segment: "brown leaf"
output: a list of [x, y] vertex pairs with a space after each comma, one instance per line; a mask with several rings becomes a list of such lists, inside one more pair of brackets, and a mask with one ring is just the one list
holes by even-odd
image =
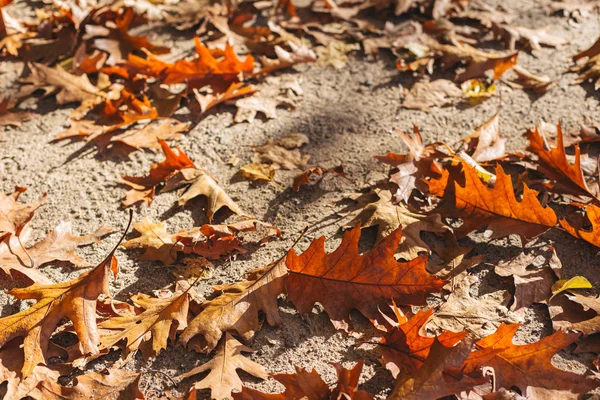
[[402, 228], [403, 239], [395, 254], [401, 258], [407, 260], [411, 260], [419, 256], [419, 252], [431, 252], [429, 247], [420, 237], [422, 231], [442, 233], [449, 229], [442, 221], [439, 214], [424, 215], [411, 212], [404, 206], [400, 204], [394, 205], [392, 201], [392, 197], [390, 191], [377, 189], [374, 192], [378, 199], [376, 202], [371, 202], [363, 206], [358, 214], [356, 214], [352, 220], [344, 224], [344, 228], [353, 227], [360, 225], [363, 229], [377, 225], [377, 244], [381, 243], [385, 237], [389, 235], [398, 228]]
[[114, 333], [105, 333], [100, 337], [99, 350], [108, 350], [122, 340], [126, 341], [126, 354], [140, 349], [145, 358], [153, 358], [166, 348], [168, 338], [174, 343], [176, 333], [182, 331], [187, 325], [187, 319], [189, 303], [189, 295], [187, 291], [174, 293], [168, 298], [154, 298], [141, 293], [131, 298], [134, 304], [144, 309], [139, 315], [131, 316], [116, 316], [104, 321], [99, 324], [99, 328], [111, 331]]
[[25, 226], [33, 217], [36, 210], [45, 203], [47, 194], [43, 194], [41, 198], [36, 202], [29, 204], [18, 203], [18, 199], [22, 193], [26, 191], [26, 188], [17, 186], [12, 194], [8, 196], [1, 192], [0, 193], [0, 239], [4, 237], [8, 234], [19, 236], [22, 230]]
[[315, 62], [317, 58], [316, 54], [304, 44], [297, 44], [290, 41], [288, 44], [292, 51], [288, 51], [279, 46], [275, 46], [274, 50], [277, 56], [277, 59], [270, 59], [262, 56], [261, 61], [263, 65], [261, 70], [254, 75], [270, 74], [275, 71], [293, 66], [298, 64], [305, 63]]
[[86, 75], [75, 76], [67, 72], [59, 65], [53, 68], [37, 63], [31, 63], [30, 68], [32, 73], [30, 77], [26, 78], [23, 82], [32, 84], [22, 88], [22, 92], [25, 91], [32, 92], [38, 89], [43, 89], [47, 92], [57, 92], [56, 99], [58, 105], [74, 102], [83, 102], [87, 100], [92, 100], [105, 96], [96, 86], [92, 85]]
[[258, 91], [254, 86], [245, 84], [241, 82], [237, 83], [232, 83], [226, 91], [222, 93], [218, 93], [214, 94], [210, 93], [205, 95], [201, 94], [197, 89], [193, 90], [196, 99], [200, 107], [200, 114], [203, 114], [210, 109], [222, 103], [226, 103], [239, 98], [254, 94]]
[[592, 193], [585, 180], [581, 167], [581, 160], [579, 146], [575, 144], [575, 159], [574, 164], [570, 163], [567, 158], [563, 141], [563, 135], [560, 123], [557, 126], [557, 143], [555, 148], [548, 149], [543, 137], [541, 136], [537, 127], [532, 130], [528, 130], [526, 136], [530, 142], [527, 150], [538, 156], [537, 167], [549, 179], [555, 181], [554, 190], [560, 193], [567, 193], [579, 196], [581, 195], [597, 199], [596, 194]]
[[514, 281], [515, 291], [514, 299], [510, 309], [518, 314], [523, 315], [525, 309], [535, 303], [546, 302], [552, 295], [552, 286], [557, 279], [561, 276], [562, 265], [553, 248], [539, 249], [527, 252], [522, 252], [517, 256], [509, 260], [500, 262], [495, 268], [495, 273], [501, 276], [508, 277], [512, 276]]
[[402, 399], [433, 399], [448, 396], [470, 390], [475, 386], [484, 382], [489, 378], [485, 378], [476, 380], [464, 375], [459, 367], [468, 356], [472, 348], [472, 343], [467, 341], [452, 347], [444, 346], [436, 336], [433, 341], [427, 358], [418, 370], [410, 370], [402, 374], [396, 379], [392, 392], [387, 398], [391, 400]]
[[405, 108], [425, 111], [430, 112], [432, 106], [440, 107], [448, 104], [452, 104], [458, 101], [463, 95], [462, 90], [451, 81], [442, 79], [438, 79], [430, 82], [418, 82], [413, 85], [410, 91], [406, 92], [402, 104]]
[[552, 399], [552, 398], [571, 399], [578, 399], [581, 395], [599, 386], [599, 382], [571, 372], [567, 372], [556, 368], [552, 365], [551, 360], [555, 353], [578, 340], [579, 334], [559, 331], [534, 343], [523, 345], [513, 345], [513, 337], [521, 324], [501, 324], [495, 333], [475, 343], [478, 350], [472, 353], [465, 361], [463, 366], [465, 374], [470, 374], [478, 373], [482, 367], [491, 367], [494, 371], [494, 384], [496, 388], [509, 388], [515, 386], [519, 388], [521, 393], [529, 398]]
[[219, 296], [204, 303], [202, 311], [191, 321], [179, 338], [182, 343], [187, 344], [194, 336], [202, 335], [200, 342], [196, 347], [201, 351], [211, 351], [225, 332], [229, 330], [235, 331], [246, 341], [251, 339], [260, 326], [257, 312], [261, 311], [266, 314], [267, 322], [272, 326], [279, 325], [281, 321], [278, 312], [277, 297], [285, 291], [285, 275], [287, 271], [284, 260], [280, 259], [269, 265], [250, 271], [248, 280], [231, 284], [215, 286], [214, 290], [223, 292]]
[[49, 338], [62, 318], [68, 318], [73, 324], [73, 328], [78, 337], [82, 353], [94, 355], [99, 353], [98, 346], [99, 336], [96, 324], [96, 302], [99, 295], [103, 294], [110, 295], [108, 284], [108, 274], [110, 270], [117, 271], [117, 261], [113, 256], [114, 250], [94, 269], [83, 274], [71, 281], [46, 285], [37, 283], [25, 288], [9, 290], [9, 294], [18, 299], [29, 299], [38, 300], [35, 304], [20, 312], [0, 319], [0, 347], [17, 337], [24, 337], [25, 362], [22, 369], [22, 373], [24, 378], [30, 375], [37, 364], [46, 362]]
[[476, 276], [468, 275], [456, 285], [455, 290], [448, 298], [446, 302], [441, 304], [439, 308], [425, 325], [429, 329], [443, 329], [455, 332], [461, 332], [466, 331], [470, 332], [478, 337], [482, 337], [493, 332], [503, 322], [519, 322], [517, 316], [506, 308], [510, 300], [510, 294], [504, 290], [485, 294], [476, 298], [471, 296], [470, 291], [471, 286], [480, 281]]
[[167, 120], [160, 123], [150, 123], [140, 129], [130, 130], [124, 133], [112, 137], [110, 142], [115, 142], [122, 143], [136, 150], [147, 149], [161, 149], [160, 142], [180, 138], [184, 132], [188, 131], [190, 127], [188, 124], [179, 122], [175, 120]]
[[500, 122], [499, 113], [496, 113], [490, 120], [476, 129], [473, 133], [462, 139], [462, 141], [466, 147], [465, 151], [470, 154], [473, 159], [478, 162], [482, 162], [491, 161], [500, 158], [505, 155], [505, 147], [506, 139], [500, 137]]
[[296, 77], [290, 76], [288, 77], [267, 77], [264, 84], [260, 86], [258, 92], [251, 96], [239, 99], [235, 103], [237, 110], [234, 118], [234, 122], [239, 123], [246, 121], [252, 123], [258, 113], [263, 114], [265, 118], [272, 119], [277, 117], [277, 108], [281, 106], [290, 109], [295, 108], [303, 92]]
[[591, 335], [600, 331], [600, 300], [596, 297], [592, 297], [572, 292], [563, 292], [549, 299], [548, 310], [555, 330], [576, 331], [582, 332], [584, 336]]
[[237, 374], [237, 368], [260, 379], [265, 379], [269, 376], [266, 370], [260, 365], [248, 359], [242, 355], [242, 352], [254, 352], [254, 350], [243, 345], [226, 332], [216, 350], [214, 357], [208, 362], [178, 377], [182, 379], [190, 377], [206, 371], [210, 371], [208, 375], [201, 380], [195, 383], [192, 390], [211, 389], [211, 398], [216, 400], [229, 399], [233, 391], [238, 392], [242, 389], [242, 382]]
[[536, 75], [527, 70], [519, 65], [515, 65], [508, 73], [507, 82], [511, 87], [519, 89], [532, 89], [534, 93], [545, 93], [554, 82], [547, 75]]
[[[258, 163], [270, 163], [277, 169], [283, 169], [287, 170], [298, 169], [302, 169], [306, 168], [310, 155], [302, 155], [297, 148], [310, 141], [307, 136], [301, 134], [291, 134], [294, 140], [299, 140], [299, 146], [294, 147], [290, 147], [291, 140], [289, 140], [285, 137], [281, 139], [282, 143], [288, 143], [288, 146], [282, 146], [279, 141], [269, 140], [267, 144], [262, 146], [257, 146], [253, 148], [255, 152], [253, 158], [253, 162]], [[303, 136], [302, 138], [298, 138], [299, 135]]]
[[392, 329], [380, 342], [379, 347], [381, 351], [382, 363], [391, 372], [393, 377], [396, 378], [400, 372], [405, 373], [410, 373], [419, 369], [427, 358], [436, 338], [443, 347], [452, 347], [465, 337], [466, 332], [455, 333], [451, 332], [443, 332], [438, 337], [430, 336], [421, 336], [420, 331], [432, 314], [434, 310], [430, 309], [420, 311], [406, 322]]
[[518, 201], [514, 194], [513, 185], [510, 176], [505, 174], [500, 164], [496, 169], [496, 181], [494, 186], [490, 187], [481, 181], [476, 169], [463, 163], [464, 183], [451, 180], [448, 170], [444, 170], [442, 178], [429, 181], [432, 193], [443, 196], [443, 202], [437, 211], [443, 215], [463, 218], [463, 225], [456, 232], [460, 236], [486, 225], [491, 238], [498, 238], [513, 234], [517, 234], [526, 241], [539, 235], [556, 225], [557, 217], [551, 208], [542, 206], [537, 199], [537, 192], [524, 185], [522, 201]]
[[378, 309], [383, 308], [393, 300], [399, 304], [423, 305], [428, 294], [439, 291], [444, 282], [428, 274], [425, 269], [426, 257], [422, 256], [407, 262], [399, 262], [394, 259], [394, 255], [402, 236], [399, 228], [386, 237], [372, 250], [362, 255], [358, 253], [358, 244], [361, 230], [359, 225], [345, 233], [341, 244], [333, 253], [327, 254], [324, 249], [325, 237], [315, 239], [306, 251], [298, 256], [293, 248], [287, 255], [286, 264], [289, 270], [287, 281], [288, 296], [302, 316], [310, 313], [316, 301], [322, 305], [336, 327], [347, 329], [351, 309], [357, 309], [366, 317], [374, 320], [380, 316]]
[[73, 386], [62, 386], [58, 383], [56, 378], [50, 378], [42, 382], [38, 385], [39, 397], [32, 396], [36, 399], [71, 399], [76, 400], [99, 399], [115, 400], [120, 399], [142, 400], [146, 398], [139, 388], [140, 373], [128, 371], [121, 369], [108, 369], [101, 372], [89, 372], [86, 374], [75, 377]]
[[551, 33], [552, 29], [550, 27], [546, 27], [535, 29], [519, 26], [514, 27], [502, 24], [494, 24], [492, 29], [497, 34], [502, 37], [507, 44], [510, 50], [515, 50], [517, 42], [532, 50], [540, 50], [542, 45], [550, 47], [559, 47], [569, 42], [564, 38], [555, 34]]
[[0, 126], [7, 126], [11, 125], [16, 127], [20, 127], [22, 122], [35, 118], [38, 115], [34, 113], [23, 111], [9, 111], [11, 101], [9, 97], [0, 100]]
[[271, 181], [274, 179], [276, 171], [274, 167], [270, 164], [250, 163], [252, 164], [247, 164], [241, 167], [240, 170], [241, 175], [248, 179], [252, 181], [262, 180], [265, 181]]
[[600, 207], [593, 205], [588, 205], [586, 208], [586, 215], [591, 224], [591, 230], [585, 229], [581, 226], [577, 225], [572, 225], [565, 219], [560, 219], [560, 225], [569, 233], [573, 236], [584, 240], [592, 244], [597, 247], [600, 247]]

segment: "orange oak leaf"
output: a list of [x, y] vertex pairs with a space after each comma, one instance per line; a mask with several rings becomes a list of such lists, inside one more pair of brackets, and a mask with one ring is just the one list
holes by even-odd
[[576, 399], [581, 395], [599, 386], [600, 382], [575, 373], [565, 371], [558, 369], [552, 365], [551, 360], [555, 353], [573, 343], [580, 337], [579, 333], [559, 331], [536, 342], [524, 345], [513, 345], [513, 338], [521, 324], [501, 324], [495, 333], [478, 341], [475, 345], [478, 350], [470, 354], [464, 363], [463, 368], [466, 375], [477, 375], [483, 367], [489, 367], [494, 369], [494, 382], [495, 390], [517, 386], [527, 398], [545, 398]]
[[361, 255], [357, 250], [361, 231], [360, 225], [345, 233], [341, 244], [333, 253], [327, 254], [324, 249], [325, 237], [315, 239], [302, 255], [297, 255], [293, 248], [287, 255], [286, 264], [289, 270], [287, 281], [288, 296], [302, 315], [310, 313], [315, 303], [322, 304], [330, 319], [339, 328], [348, 329], [350, 310], [356, 309], [368, 318], [374, 320], [380, 316], [379, 309], [384, 309], [392, 300], [399, 304], [424, 305], [428, 294], [440, 291], [445, 282], [426, 272], [426, 255], [407, 262], [395, 261], [394, 254], [402, 238], [401, 230], [397, 229], [384, 238], [373, 250]]
[[591, 231], [578, 226], [573, 226], [565, 219], [560, 219], [560, 225], [569, 233], [575, 237], [585, 240], [587, 242], [592, 244], [597, 247], [600, 247], [600, 207], [593, 205], [588, 205], [586, 208], [586, 215], [591, 224]]
[[580, 150], [577, 144], [574, 146], [575, 150], [575, 160], [573, 165], [567, 160], [563, 139], [563, 134], [560, 122], [557, 126], [557, 143], [555, 148], [548, 149], [544, 140], [537, 127], [532, 130], [528, 130], [526, 136], [530, 143], [527, 150], [538, 156], [538, 169], [549, 179], [555, 182], [552, 188], [560, 193], [566, 193], [580, 196], [582, 195], [598, 200], [596, 194], [592, 193], [585, 180], [581, 167]]
[[258, 89], [251, 85], [245, 85], [241, 81], [236, 83], [232, 83], [226, 91], [222, 93], [208, 94], [203, 95], [196, 89], [193, 90], [196, 99], [200, 107], [200, 114], [203, 114], [210, 109], [222, 103], [224, 103], [256, 93]]
[[180, 336], [180, 341], [186, 345], [195, 336], [201, 335], [200, 339], [193, 342], [193, 346], [200, 351], [207, 352], [212, 350], [226, 331], [235, 331], [246, 341], [250, 341], [260, 326], [257, 312], [262, 311], [266, 316], [268, 324], [272, 326], [279, 325], [281, 321], [278, 312], [277, 297], [285, 292], [285, 282], [286, 266], [282, 258], [266, 266], [249, 271], [248, 280], [214, 287], [215, 291], [223, 292], [217, 297], [203, 303], [201, 312], [191, 321], [186, 329]]
[[269, 394], [245, 387], [241, 392], [232, 394], [235, 400], [278, 400], [301, 399], [315, 400], [336, 399], [361, 400], [372, 400], [373, 398], [368, 392], [358, 389], [359, 380], [364, 364], [362, 359], [351, 369], [346, 369], [340, 364], [336, 363], [332, 363], [337, 373], [336, 387], [330, 388], [315, 370], [308, 371], [302, 368], [295, 366], [295, 374], [272, 374], [271, 376], [285, 387], [285, 392], [277, 394]]
[[[421, 336], [419, 332], [433, 313], [433, 309], [420, 311], [406, 322], [392, 329], [381, 341], [379, 346], [382, 354], [382, 359], [383, 363], [396, 379], [401, 370], [410, 371], [415, 371], [421, 367], [428, 356], [431, 348], [436, 338], [434, 337]], [[460, 341], [466, 336], [466, 332], [461, 332], [457, 333], [446, 331], [437, 336], [437, 340], [445, 347], [452, 347]]]
[[209, 85], [217, 92], [224, 92], [231, 84], [239, 81], [238, 74], [243, 73], [250, 73], [254, 67], [254, 58], [249, 54], [243, 62], [238, 59], [232, 45], [226, 43], [222, 59], [217, 59], [197, 36], [194, 40], [198, 57], [190, 61], [184, 59], [171, 63], [164, 62], [149, 52], [146, 59], [134, 55], [130, 56], [125, 66], [129, 71], [161, 79], [166, 84], [187, 83], [189, 91]]
[[537, 198], [538, 192], [529, 188], [524, 183], [523, 196], [520, 202], [515, 196], [513, 186], [510, 176], [506, 174], [499, 164], [496, 169], [496, 181], [494, 186], [490, 187], [481, 180], [476, 169], [463, 163], [464, 184], [452, 179], [448, 170], [444, 170], [441, 178], [429, 180], [430, 192], [443, 197], [443, 201], [436, 211], [445, 216], [459, 217], [463, 219], [463, 225], [456, 232], [457, 236], [464, 235], [485, 225], [493, 238], [503, 237], [512, 234], [518, 234], [526, 241], [539, 235], [557, 224], [557, 216], [551, 208], [542, 206]]
[[25, 354], [25, 362], [21, 371], [24, 379], [31, 374], [38, 363], [47, 363], [47, 354], [50, 337], [62, 319], [67, 318], [72, 322], [74, 331], [79, 339], [79, 345], [83, 354], [98, 355], [99, 334], [96, 323], [96, 305], [98, 297], [102, 294], [110, 295], [108, 284], [108, 275], [111, 270], [116, 274], [117, 268], [117, 260], [113, 255], [116, 250], [116, 246], [101, 263], [90, 271], [82, 274], [70, 281], [52, 284], [44, 284], [36, 283], [25, 288], [12, 289], [8, 293], [18, 300], [30, 299], [38, 301], [28, 308], [15, 314], [0, 318], [0, 348], [16, 337], [24, 337], [23, 347]]

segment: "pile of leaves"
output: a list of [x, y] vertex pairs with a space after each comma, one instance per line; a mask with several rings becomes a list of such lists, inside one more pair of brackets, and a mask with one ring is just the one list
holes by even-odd
[[[600, 202], [598, 162], [592, 159], [600, 134], [595, 125], [564, 133], [561, 125], [540, 124], [524, 133], [530, 145], [521, 152], [507, 153], [501, 131], [501, 110], [458, 143], [425, 143], [416, 125], [412, 133], [394, 132], [410, 152], [375, 156], [389, 168], [389, 179], [348, 196], [352, 206], [339, 211], [343, 237], [336, 251], [325, 253], [326, 237], [316, 238], [301, 252], [292, 245], [287, 253], [267, 265], [250, 270], [242, 281], [214, 286], [214, 293], [205, 299], [194, 290], [216, 261], [265, 246], [282, 235], [279, 228], [250, 216], [219, 184], [219, 179], [195, 164], [181, 149], [168, 145], [216, 107], [235, 105], [232, 123], [252, 122], [258, 113], [275, 119], [278, 106], [295, 107], [303, 94], [296, 75], [282, 77], [277, 71], [316, 61], [338, 68], [346, 63], [347, 53], [359, 49], [369, 57], [386, 50], [395, 56], [397, 70], [414, 76], [414, 85], [404, 93], [403, 107], [423, 110], [463, 100], [483, 100], [494, 95], [500, 79], [514, 88], [544, 92], [552, 83], [548, 77], [535, 75], [518, 65], [518, 52], [566, 44], [566, 40], [546, 30], [510, 25], [515, 16], [476, 1], [413, 0], [272, 2], [256, 1], [144, 1], [81, 2], [56, 0], [37, 11], [35, 19], [15, 19], [0, 9], [0, 59], [24, 65], [18, 90], [0, 101], [0, 125], [18, 125], [36, 115], [18, 107], [32, 96], [50, 97], [59, 105], [74, 104], [68, 126], [55, 140], [82, 140], [99, 151], [163, 150], [165, 159], [152, 165], [145, 176], [122, 176], [124, 209], [143, 203], [149, 206], [162, 192], [177, 191], [177, 205], [183, 207], [194, 198], [205, 198], [207, 223], [185, 231], [169, 232], [168, 221], [129, 220], [138, 236], [124, 241], [126, 233], [101, 263], [91, 266], [74, 253], [78, 246], [89, 245], [115, 230], [103, 227], [85, 236], [76, 236], [67, 222], [32, 244], [30, 222], [46, 196], [33, 203], [20, 202], [21, 186], [11, 194], [0, 193], [0, 267], [14, 300], [25, 300], [22, 310], [0, 318], [0, 382], [6, 382], [5, 398], [146, 398], [139, 386], [141, 374], [121, 368], [137, 354], [150, 360], [172, 345], [213, 356], [208, 362], [172, 379], [174, 384], [194, 381], [184, 398], [195, 399], [199, 390], [209, 389], [213, 399], [341, 398], [371, 399], [372, 395], [358, 388], [364, 361], [348, 369], [332, 360], [338, 380], [329, 386], [317, 372], [297, 367], [293, 374], [276, 374], [245, 356], [265, 319], [271, 327], [281, 324], [279, 309], [283, 296], [306, 318], [319, 303], [334, 327], [353, 335], [368, 335], [364, 351], [376, 352], [393, 383], [388, 398], [578, 398], [600, 386], [597, 371], [582, 375], [557, 369], [550, 360], [558, 352], [576, 342], [578, 352], [600, 353], [600, 304], [585, 276], [562, 280], [561, 263], [554, 248], [535, 244], [539, 237], [554, 229], [600, 248]], [[294, 192], [325, 177], [345, 177], [344, 168], [309, 165], [310, 156], [301, 152], [309, 137], [295, 133], [254, 148], [254, 157], [239, 172], [250, 180], [272, 181], [278, 169], [299, 170], [290, 188]], [[140, 258], [171, 266], [182, 262], [169, 289], [133, 294], [124, 302], [113, 299], [108, 281], [119, 273], [115, 251], [120, 245]], [[489, 240], [519, 236], [523, 250], [515, 257], [495, 263], [494, 274], [511, 280], [512, 289], [474, 297], [470, 288], [479, 280], [473, 269], [486, 259], [460, 243], [479, 230]], [[556, 332], [533, 343], [517, 344], [512, 341], [532, 304], [544, 304]], [[579, 82], [600, 82], [600, 41], [572, 58]], [[170, 54], [173, 47], [143, 34], [152, 29], [156, 33], [170, 28], [194, 33], [192, 56]], [[274, 378], [286, 388], [282, 394], [267, 394], [244, 386], [238, 369], [261, 379]], [[41, 270], [49, 264], [88, 269], [67, 282], [52, 282]], [[363, 253], [358, 252], [362, 230], [377, 229], [375, 247]], [[434, 69], [452, 70], [453, 80], [431, 79]], [[366, 332], [350, 318], [354, 310], [371, 323]], [[234, 222], [213, 225], [217, 214], [229, 210]], [[110, 367], [98, 372], [87, 368], [100, 357]], [[488, 42], [501, 43], [502, 51], [483, 50]], [[161, 398], [178, 398], [167, 387]]]

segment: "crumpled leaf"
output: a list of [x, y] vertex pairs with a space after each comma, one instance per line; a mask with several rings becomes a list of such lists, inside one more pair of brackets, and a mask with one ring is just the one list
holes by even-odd
[[31, 112], [21, 111], [10, 111], [11, 106], [10, 105], [11, 100], [8, 96], [0, 101], [0, 126], [11, 126], [20, 127], [23, 121], [31, 120], [39, 115]]
[[232, 100], [251, 95], [258, 91], [253, 85], [246, 85], [241, 82], [237, 83], [232, 83], [226, 91], [222, 93], [214, 93], [202, 94], [196, 89], [193, 90], [196, 99], [200, 107], [200, 114], [204, 114], [208, 110], [213, 108], [220, 104], [232, 101]]
[[342, 165], [332, 168], [323, 168], [319, 166], [314, 167], [310, 167], [294, 177], [292, 189], [294, 192], [298, 192], [301, 186], [305, 184], [310, 184], [312, 176], [316, 176], [321, 177], [317, 180], [320, 182], [326, 175], [330, 174], [334, 174], [338, 176], [344, 177], [346, 176], [344, 172]]
[[136, 150], [147, 149], [161, 149], [160, 142], [180, 138], [184, 132], [188, 131], [190, 127], [189, 124], [179, 122], [175, 120], [166, 120], [159, 123], [152, 122], [141, 128], [135, 130], [131, 129], [122, 134], [116, 135], [111, 138], [111, 142], [116, 142], [124, 144]]
[[511, 87], [519, 89], [532, 89], [534, 93], [545, 93], [554, 82], [551, 78], [545, 75], [536, 75], [527, 70], [519, 65], [516, 65], [508, 71], [506, 78], [506, 81]]
[[417, 305], [425, 304], [426, 295], [441, 290], [444, 282], [428, 274], [425, 269], [426, 257], [422, 256], [407, 262], [397, 262], [393, 256], [403, 236], [398, 228], [386, 237], [372, 250], [362, 255], [358, 253], [358, 244], [361, 230], [358, 226], [345, 233], [341, 244], [333, 253], [327, 254], [324, 249], [325, 237], [314, 239], [310, 246], [301, 255], [297, 255], [294, 249], [290, 250], [286, 259], [286, 264], [289, 270], [287, 281], [288, 297], [294, 304], [301, 315], [310, 313], [315, 302], [322, 304], [330, 319], [337, 328], [348, 329], [350, 310], [356, 309], [368, 318], [375, 320], [380, 316], [379, 308], [384, 309], [393, 299], [396, 303]]
[[400, 372], [407, 373], [413, 372], [419, 369], [427, 358], [436, 338], [443, 347], [452, 347], [465, 337], [466, 332], [455, 333], [451, 332], [444, 332], [436, 337], [432, 336], [421, 336], [420, 331], [433, 312], [433, 308], [428, 310], [421, 310], [406, 322], [394, 328], [382, 338], [379, 344], [382, 358], [382, 362], [395, 379]]
[[252, 163], [244, 165], [240, 169], [240, 173], [245, 177], [253, 181], [261, 180], [266, 181], [272, 181], [275, 175], [276, 170], [273, 166], [269, 164]]
[[1, 192], [0, 193], [0, 239], [4, 238], [7, 234], [17, 235], [18, 237], [25, 226], [33, 217], [36, 210], [45, 203], [47, 195], [45, 192], [37, 202], [29, 204], [18, 203], [18, 199], [22, 193], [26, 191], [26, 188], [17, 186], [12, 194], [8, 196]]
[[83, 354], [95, 355], [99, 353], [98, 345], [99, 335], [96, 324], [96, 304], [98, 296], [102, 294], [110, 295], [108, 284], [108, 274], [110, 270], [117, 271], [117, 262], [113, 255], [115, 248], [106, 259], [93, 269], [80, 275], [72, 281], [45, 285], [36, 283], [25, 288], [12, 289], [8, 293], [18, 299], [33, 299], [38, 301], [28, 308], [15, 314], [0, 318], [0, 347], [17, 337], [24, 337], [25, 362], [22, 369], [22, 374], [24, 378], [30, 375], [37, 364], [42, 363], [47, 364], [47, 354], [50, 337], [59, 322], [63, 318], [68, 318], [73, 324], [73, 328], [79, 339], [79, 345]]
[[188, 291], [183, 292], [177, 291], [168, 298], [156, 298], [140, 293], [131, 298], [134, 304], [144, 309], [140, 314], [133, 316], [116, 316], [101, 322], [99, 328], [106, 330], [100, 337], [99, 350], [108, 350], [121, 341], [125, 341], [126, 349], [126, 355], [140, 349], [144, 358], [156, 357], [161, 350], [166, 349], [168, 338], [174, 343], [176, 333], [182, 331], [187, 325], [187, 319], [189, 303], [189, 295]]
[[272, 59], [265, 57], [261, 57], [262, 69], [254, 75], [270, 74], [275, 71], [293, 66], [298, 64], [314, 62], [318, 59], [315, 53], [303, 43], [299, 45], [291, 41], [287, 43], [291, 50], [292, 51], [288, 51], [279, 46], [274, 46], [274, 51], [277, 57], [276, 59]]
[[470, 291], [471, 286], [478, 282], [479, 278], [473, 275], [468, 275], [456, 285], [455, 290], [448, 298], [446, 302], [441, 304], [438, 309], [424, 326], [432, 330], [443, 329], [455, 332], [468, 331], [478, 337], [483, 337], [494, 332], [502, 322], [519, 322], [519, 318], [506, 308], [511, 298], [509, 293], [502, 290], [480, 296], [476, 298], [471, 296]]
[[527, 131], [526, 136], [530, 142], [527, 150], [538, 156], [537, 166], [539, 171], [544, 174], [547, 178], [554, 181], [553, 190], [563, 193], [597, 198], [596, 194], [591, 191], [586, 182], [581, 167], [581, 159], [579, 146], [575, 144], [575, 160], [572, 165], [567, 158], [563, 141], [563, 135], [560, 123], [557, 126], [557, 143], [555, 148], [548, 149], [546, 144], [537, 127], [532, 130]]
[[415, 109], [430, 112], [432, 106], [440, 107], [457, 102], [463, 95], [462, 90], [451, 81], [442, 79], [438, 79], [433, 81], [427, 82], [422, 81], [415, 83], [409, 91], [405, 93], [402, 106], [409, 109]]
[[192, 390], [211, 389], [211, 398], [216, 400], [229, 399], [233, 391], [238, 392], [242, 389], [242, 382], [238, 375], [236, 370], [240, 369], [260, 379], [265, 379], [269, 376], [266, 370], [259, 364], [243, 356], [241, 352], [254, 352], [254, 350], [243, 345], [226, 332], [212, 359], [206, 363], [186, 373], [179, 376], [180, 379], [188, 378], [206, 371], [210, 371], [208, 375], [201, 380], [195, 383]]
[[412, 260], [418, 256], [420, 252], [430, 252], [429, 246], [421, 239], [420, 235], [422, 231], [442, 233], [450, 229], [443, 222], [439, 214], [424, 215], [412, 212], [400, 204], [394, 205], [392, 201], [392, 196], [390, 192], [386, 190], [377, 189], [373, 192], [377, 196], [378, 200], [364, 205], [358, 214], [356, 214], [352, 220], [344, 224], [345, 228], [353, 227], [360, 225], [363, 229], [368, 227], [377, 226], [377, 244], [381, 243], [384, 239], [398, 228], [402, 228], [402, 234], [403, 238], [395, 254], [401, 258], [407, 260]]
[[258, 92], [250, 96], [238, 99], [235, 104], [237, 111], [234, 117], [234, 122], [239, 123], [246, 121], [251, 124], [256, 117], [257, 113], [263, 114], [265, 118], [272, 119], [277, 117], [277, 108], [281, 106], [292, 109], [297, 107], [298, 100], [304, 94], [296, 77], [292, 76], [290, 77], [267, 77], [265, 80], [266, 84], [259, 87]]
[[541, 234], [556, 225], [557, 218], [553, 210], [549, 207], [542, 207], [537, 198], [537, 191], [528, 188], [524, 183], [522, 200], [518, 201], [514, 194], [513, 184], [509, 175], [505, 174], [500, 164], [496, 168], [496, 181], [494, 186], [490, 187], [482, 182], [476, 169], [463, 163], [464, 183], [460, 183], [451, 179], [449, 171], [444, 169], [442, 178], [429, 180], [430, 189], [432, 193], [443, 197], [443, 201], [436, 211], [445, 216], [463, 217], [463, 225], [456, 232], [459, 237], [486, 225], [491, 238], [498, 238], [517, 233], [525, 242]]
[[517, 43], [521, 44], [526, 47], [532, 50], [540, 50], [542, 45], [550, 47], [559, 47], [569, 42], [566, 39], [551, 32], [554, 30], [550, 27], [545, 27], [536, 29], [532, 29], [521, 26], [512, 26], [501, 24], [492, 27], [504, 40], [507, 44], [510, 50], [515, 50]]
[[586, 207], [586, 215], [591, 224], [591, 230], [585, 229], [584, 227], [577, 225], [572, 225], [565, 219], [560, 219], [560, 225], [569, 233], [575, 237], [585, 240], [587, 242], [592, 244], [597, 247], [600, 247], [600, 207], [591, 204]]
[[[573, 61], [580, 63], [578, 63], [569, 69], [573, 71], [580, 73], [575, 83], [581, 83], [592, 80], [594, 81], [594, 88], [597, 90], [600, 86], [600, 36], [593, 45], [587, 49], [573, 56]], [[586, 59], [586, 62], [578, 62], [582, 59]]]
[[208, 352], [212, 350], [225, 332], [230, 330], [236, 332], [246, 341], [251, 340], [260, 326], [257, 312], [262, 311], [266, 316], [267, 321], [272, 327], [282, 323], [278, 313], [277, 297], [286, 291], [285, 275], [287, 271], [284, 260], [280, 259], [266, 266], [249, 271], [248, 280], [214, 287], [214, 291], [223, 292], [217, 297], [203, 303], [202, 311], [190, 322], [188, 326], [180, 336], [180, 341], [186, 344], [197, 335], [201, 335], [200, 341], [192, 342], [199, 351]]
[[500, 124], [499, 111], [489, 120], [478, 128], [472, 133], [462, 139], [462, 141], [466, 147], [465, 151], [470, 154], [473, 159], [477, 162], [482, 162], [491, 161], [500, 158], [505, 155], [505, 147], [506, 139], [500, 137]]
[[556, 254], [555, 250], [552, 248], [541, 249], [537, 248], [529, 252], [523, 252], [507, 261], [501, 261], [495, 268], [495, 273], [500, 276], [513, 278], [515, 289], [514, 299], [510, 309], [520, 315], [524, 314], [525, 309], [534, 303], [546, 302], [552, 295], [552, 286], [557, 278], [561, 277], [562, 264]]
[[326, 66], [330, 65], [336, 69], [341, 69], [347, 64], [348, 58], [347, 54], [353, 51], [360, 50], [360, 44], [356, 43], [349, 44], [336, 40], [328, 42], [327, 46], [320, 46], [316, 48], [317, 60], [317, 64], [321, 66]]
[[509, 388], [515, 386], [519, 388], [522, 394], [528, 398], [544, 398], [577, 399], [583, 394], [599, 386], [600, 382], [575, 373], [563, 371], [553, 366], [551, 360], [555, 353], [573, 343], [581, 336], [575, 332], [567, 333], [559, 331], [536, 342], [524, 345], [513, 345], [513, 338], [520, 324], [501, 324], [495, 333], [482, 339], [474, 344], [479, 349], [469, 355], [463, 366], [465, 374], [476, 374], [483, 367], [494, 368], [494, 383], [496, 388]]

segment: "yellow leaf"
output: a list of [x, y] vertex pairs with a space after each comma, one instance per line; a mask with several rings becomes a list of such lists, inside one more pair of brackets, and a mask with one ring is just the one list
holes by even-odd
[[253, 181], [260, 180], [271, 181], [274, 177], [275, 173], [275, 169], [271, 165], [265, 164], [248, 164], [239, 169], [243, 176]]
[[554, 283], [552, 287], [553, 297], [562, 292], [567, 290], [580, 289], [589, 289], [593, 288], [592, 284], [584, 277], [580, 276], [576, 276], [568, 280], [559, 280]]

